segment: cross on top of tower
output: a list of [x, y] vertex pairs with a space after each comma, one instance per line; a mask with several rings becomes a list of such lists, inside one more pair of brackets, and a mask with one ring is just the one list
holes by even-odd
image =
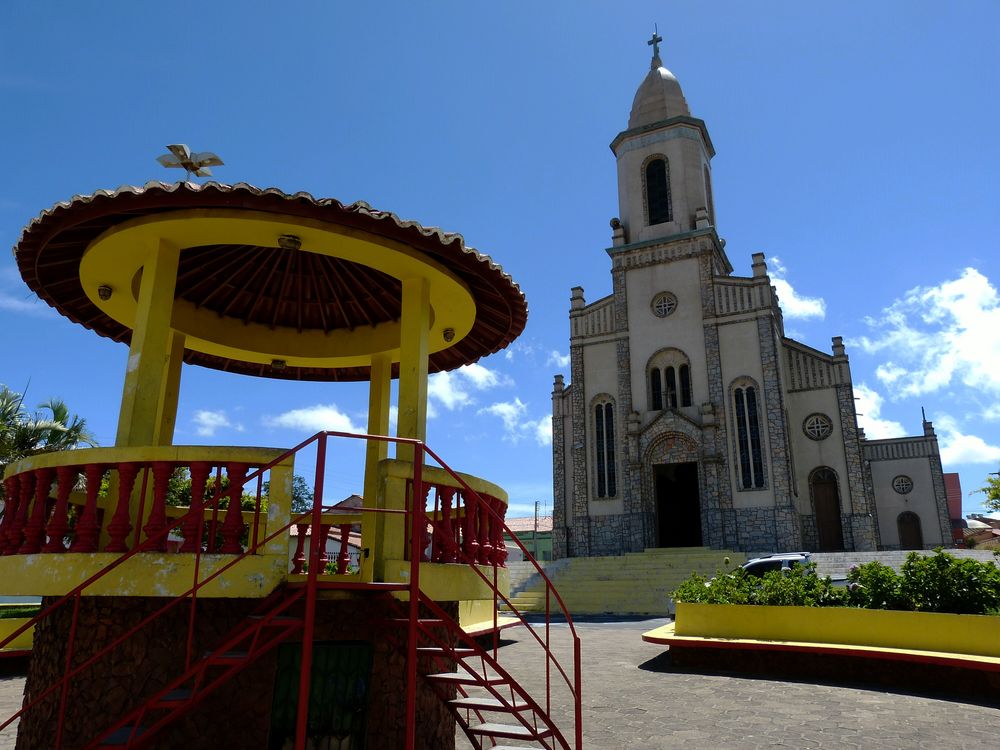
[[658, 35], [656, 25], [654, 25], [654, 33], [651, 39], [646, 44], [653, 47], [653, 67], [658, 67], [660, 64], [659, 43], [663, 41], [662, 37]]

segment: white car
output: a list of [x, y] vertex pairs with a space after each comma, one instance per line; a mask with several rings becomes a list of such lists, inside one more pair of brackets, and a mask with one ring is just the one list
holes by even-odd
[[741, 568], [749, 574], [758, 577], [762, 577], [767, 573], [778, 570], [786, 572], [796, 565], [806, 564], [810, 562], [810, 552], [793, 552], [775, 554], [754, 558], [741, 565]]

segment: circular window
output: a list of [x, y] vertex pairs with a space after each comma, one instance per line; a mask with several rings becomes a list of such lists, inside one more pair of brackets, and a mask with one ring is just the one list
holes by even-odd
[[913, 482], [911, 478], [905, 475], [898, 475], [893, 479], [892, 484], [893, 489], [898, 493], [902, 495], [908, 494], [913, 488]]
[[833, 425], [831, 420], [826, 414], [816, 413], [807, 417], [803, 423], [803, 431], [810, 439], [818, 441], [828, 438], [833, 433]]
[[678, 302], [676, 296], [669, 292], [661, 292], [654, 297], [651, 303], [651, 307], [655, 315], [662, 318], [668, 316], [676, 309]]

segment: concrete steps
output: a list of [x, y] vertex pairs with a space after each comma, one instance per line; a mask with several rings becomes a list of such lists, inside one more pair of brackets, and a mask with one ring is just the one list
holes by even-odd
[[[710, 576], [723, 567], [725, 558], [730, 557], [730, 568], [745, 560], [743, 554], [703, 548], [649, 549], [648, 551], [611, 557], [567, 558], [544, 563], [542, 567], [572, 614], [636, 614], [667, 615], [670, 610], [669, 593], [695, 572]], [[530, 563], [518, 562], [509, 565], [511, 577], [511, 602], [522, 612], [536, 612], [545, 610], [544, 584]], [[558, 609], [552, 600], [550, 610]]]
[[[811, 558], [817, 565], [817, 573], [822, 576], [841, 577], [846, 576], [852, 566], [867, 563], [875, 560], [894, 568], [898, 573], [910, 552], [906, 551], [882, 551], [878, 552], [840, 552], [812, 553]], [[981, 561], [997, 561], [1000, 565], [1000, 560], [993, 555], [991, 550], [949, 549], [948, 553], [959, 558], [969, 558]], [[920, 550], [919, 555], [934, 555], [933, 550]]]

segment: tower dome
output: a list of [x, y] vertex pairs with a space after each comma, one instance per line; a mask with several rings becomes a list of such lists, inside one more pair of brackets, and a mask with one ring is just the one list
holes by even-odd
[[651, 68], [637, 90], [632, 107], [628, 125], [630, 129], [652, 124], [677, 116], [690, 116], [690, 112], [677, 78], [667, 69], [663, 67], [658, 54], [654, 54], [651, 63]]

